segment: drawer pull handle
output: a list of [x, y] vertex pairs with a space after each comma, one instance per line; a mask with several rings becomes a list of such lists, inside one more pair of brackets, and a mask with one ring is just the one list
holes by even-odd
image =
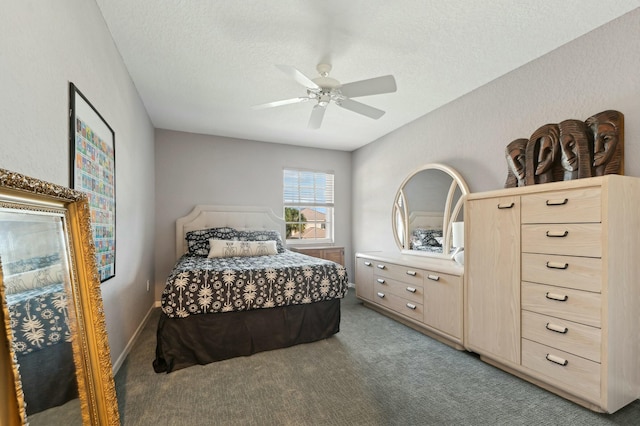
[[417, 275], [416, 271], [413, 271], [410, 270], [406, 271], [406, 274], [411, 276], [415, 276]]
[[565, 230], [565, 231], [561, 233], [562, 232], [547, 231], [546, 234], [547, 237], [556, 237], [560, 238], [565, 237], [569, 234], [568, 230]]
[[407, 303], [406, 306], [410, 309], [414, 310], [416, 309], [416, 305], [409, 303]]
[[509, 204], [500, 204], [500, 203], [497, 205], [498, 209], [509, 209], [514, 207], [515, 205], [514, 201]]
[[378, 278], [377, 281], [378, 283], [383, 284], [385, 283], [385, 280], [380, 278]]
[[546, 329], [551, 331], [563, 334], [565, 334], [568, 332], [568, 328], [566, 327], [562, 327], [554, 324], [548, 323], [545, 325]]
[[562, 366], [566, 366], [568, 364], [568, 360], [564, 359], [561, 358], [547, 353], [545, 358], [549, 361], [557, 364]]
[[566, 198], [562, 200], [547, 200], [546, 203], [547, 206], [558, 206], [567, 204], [569, 200]]
[[549, 262], [546, 262], [546, 267], [550, 269], [559, 269], [564, 270], [568, 268], [568, 263], [551, 262], [547, 261]]
[[380, 298], [384, 298], [385, 296], [385, 294], [381, 292], [377, 292], [377, 296]]
[[365, 261], [364, 264], [366, 266], [371, 266], [372, 264], [371, 262], [367, 261]]
[[546, 298], [552, 300], [561, 301], [563, 302], [568, 300], [568, 295], [561, 295], [553, 293], [547, 292], [545, 295]]
[[406, 287], [406, 291], [413, 293], [416, 293], [417, 289], [416, 291], [416, 288], [410, 287]]
[[428, 277], [427, 278], [434, 281], [439, 281], [439, 276], [430, 274], [426, 276]]
[[385, 265], [381, 264], [377, 264], [377, 268], [383, 270], [381, 269], [385, 269]]

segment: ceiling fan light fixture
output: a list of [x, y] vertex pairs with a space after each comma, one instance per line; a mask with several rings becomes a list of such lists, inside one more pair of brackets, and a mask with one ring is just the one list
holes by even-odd
[[328, 76], [333, 66], [320, 63], [316, 68], [320, 75], [312, 80], [294, 67], [286, 65], [275, 65], [289, 77], [306, 87], [307, 97], [301, 97], [259, 105], [253, 109], [259, 109], [302, 102], [312, 99], [318, 102], [313, 108], [308, 127], [314, 129], [318, 129], [322, 122], [325, 110], [332, 100], [340, 107], [373, 119], [378, 119], [384, 115], [385, 111], [370, 106], [353, 100], [353, 97], [367, 96], [395, 92], [397, 89], [394, 77], [390, 75], [342, 84], [337, 80]]
[[328, 92], [323, 92], [319, 98], [318, 99], [318, 105], [321, 107], [326, 107], [330, 102], [332, 98]]

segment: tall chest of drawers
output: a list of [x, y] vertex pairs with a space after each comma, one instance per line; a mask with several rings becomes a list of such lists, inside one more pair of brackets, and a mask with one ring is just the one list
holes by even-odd
[[409, 326], [456, 348], [462, 349], [463, 321], [463, 285], [462, 268], [453, 261], [416, 256], [377, 252], [356, 253], [356, 295], [368, 306]]
[[[640, 397], [640, 179], [616, 175], [474, 194], [468, 197], [465, 208], [466, 238], [466, 316], [465, 340], [469, 349], [479, 353], [483, 359], [596, 411], [613, 412]], [[516, 252], [504, 263], [504, 245], [511, 245]], [[491, 339], [497, 330], [507, 331], [503, 336]], [[487, 294], [496, 296], [497, 302], [487, 302]], [[487, 303], [494, 303], [488, 310]]]

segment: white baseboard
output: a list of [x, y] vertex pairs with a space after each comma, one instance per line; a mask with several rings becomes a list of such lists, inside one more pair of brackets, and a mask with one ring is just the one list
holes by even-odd
[[113, 366], [113, 374], [115, 378], [115, 376], [124, 362], [147, 322], [153, 310], [156, 306], [156, 301], [149, 309], [147, 313], [141, 323], [136, 330], [134, 334], [131, 338], [123, 351], [120, 355], [115, 362]]

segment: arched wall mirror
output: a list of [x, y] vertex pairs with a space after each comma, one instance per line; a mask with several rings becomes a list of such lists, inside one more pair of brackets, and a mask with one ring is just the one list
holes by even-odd
[[89, 206], [84, 193], [0, 169], [0, 425], [120, 425], [98, 274], [91, 231]]
[[463, 243], [458, 242], [454, 245], [453, 236], [455, 227], [457, 232], [456, 239], [462, 241], [462, 235], [463, 231], [459, 226], [463, 219], [463, 205], [465, 196], [469, 193], [467, 184], [458, 172], [447, 166], [440, 164], [432, 163], [422, 167], [407, 176], [401, 185], [395, 198], [392, 213], [392, 223], [395, 240], [402, 253], [452, 259]]

